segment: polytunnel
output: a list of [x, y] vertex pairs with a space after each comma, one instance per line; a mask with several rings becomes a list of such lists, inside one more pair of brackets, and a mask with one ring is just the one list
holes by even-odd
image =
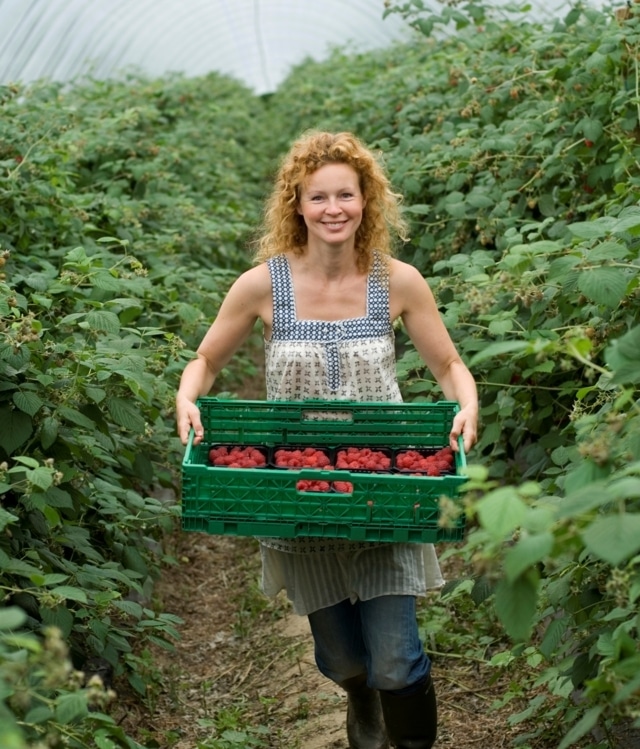
[[[384, 15], [386, 3], [382, 0], [337, 0], [312, 3], [307, 0], [108, 0], [0, 0], [0, 83], [44, 78], [65, 81], [88, 75], [97, 78], [112, 77], [128, 69], [154, 76], [176, 71], [191, 76], [215, 71], [238, 78], [260, 95], [275, 90], [292, 66], [308, 57], [320, 59], [336, 47], [346, 46], [355, 51], [385, 46], [409, 33], [409, 27], [399, 14]], [[571, 5], [563, 0], [538, 0], [528, 4], [535, 14], [550, 17]], [[425, 1], [423, 5], [437, 9], [440, 0]], [[507, 5], [505, 0], [492, 0], [491, 5]]]

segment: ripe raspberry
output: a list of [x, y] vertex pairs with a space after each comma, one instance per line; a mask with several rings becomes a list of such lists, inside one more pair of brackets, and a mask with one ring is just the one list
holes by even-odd
[[355, 470], [364, 470], [385, 471], [389, 469], [391, 465], [391, 459], [384, 451], [368, 448], [349, 447], [338, 451], [336, 459], [336, 467], [341, 468]]
[[215, 466], [238, 467], [245, 468], [264, 467], [266, 464], [266, 457], [264, 452], [252, 447], [234, 446], [223, 446], [225, 445], [211, 448], [208, 455], [210, 463]]
[[314, 468], [331, 468], [331, 462], [325, 450], [311, 447], [302, 449], [292, 448], [280, 448], [275, 451], [274, 456], [275, 467], [301, 468], [305, 467]]
[[330, 484], [328, 481], [316, 480], [299, 480], [296, 484], [296, 490], [303, 492], [330, 492]]
[[333, 488], [336, 492], [341, 493], [346, 493], [350, 494], [353, 493], [353, 485], [351, 482], [341, 481], [334, 481], [333, 484]]

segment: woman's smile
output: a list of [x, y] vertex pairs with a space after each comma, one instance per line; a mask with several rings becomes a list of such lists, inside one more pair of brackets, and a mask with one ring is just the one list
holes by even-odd
[[356, 231], [360, 225], [366, 202], [361, 192], [358, 174], [351, 166], [341, 163], [331, 163], [321, 167], [309, 176], [302, 188], [299, 202], [298, 213], [303, 217], [308, 231], [309, 241], [334, 242], [342, 242], [354, 241]]

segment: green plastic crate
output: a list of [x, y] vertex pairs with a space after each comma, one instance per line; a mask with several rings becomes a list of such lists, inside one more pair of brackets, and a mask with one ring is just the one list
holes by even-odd
[[[271, 401], [225, 400], [208, 397], [198, 401], [205, 433], [203, 441], [194, 447], [192, 430], [182, 464], [182, 529], [213, 534], [292, 538], [307, 536], [350, 539], [356, 541], [425, 542], [459, 541], [464, 535], [465, 519], [463, 513], [445, 527], [440, 527], [440, 498], [444, 496], [455, 499], [466, 477], [461, 474], [467, 462], [460, 442], [460, 452], [455, 454], [455, 474], [433, 477], [346, 470], [212, 467], [208, 460], [208, 451], [214, 444], [261, 446], [268, 448], [309, 446], [331, 448], [350, 446], [393, 449], [438, 449], [447, 445], [452, 420], [460, 406], [450, 401], [417, 404], [332, 401]], [[297, 491], [296, 484], [301, 478], [351, 482], [352, 494]]]

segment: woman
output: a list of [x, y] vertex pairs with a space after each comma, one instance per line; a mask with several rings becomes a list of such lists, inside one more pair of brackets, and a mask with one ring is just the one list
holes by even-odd
[[[392, 192], [389, 181], [373, 153], [350, 133], [309, 132], [295, 142], [283, 160], [265, 213], [265, 226], [256, 256], [257, 265], [237, 278], [223, 302], [218, 315], [183, 374], [176, 400], [178, 432], [185, 445], [191, 428], [195, 431], [194, 444], [202, 441], [203, 429], [195, 400], [210, 391], [217, 376], [260, 319], [264, 330], [268, 400], [326, 400], [401, 401], [395, 370], [393, 321], [400, 318], [421, 357], [439, 384], [446, 398], [461, 404], [450, 433], [450, 446], [457, 451], [460, 434], [467, 452], [476, 441], [478, 407], [475, 381], [459, 356], [442, 321], [429, 286], [415, 268], [391, 256], [391, 229], [406, 240], [406, 228], [400, 213], [400, 197]], [[264, 591], [270, 596], [285, 588], [296, 612], [309, 617], [318, 669], [348, 692], [347, 735], [352, 749], [421, 748], [431, 747], [436, 737], [436, 700], [430, 673], [431, 665], [420, 641], [416, 619], [416, 597], [443, 583], [433, 545], [397, 543], [357, 543], [339, 540], [260, 538]]]

